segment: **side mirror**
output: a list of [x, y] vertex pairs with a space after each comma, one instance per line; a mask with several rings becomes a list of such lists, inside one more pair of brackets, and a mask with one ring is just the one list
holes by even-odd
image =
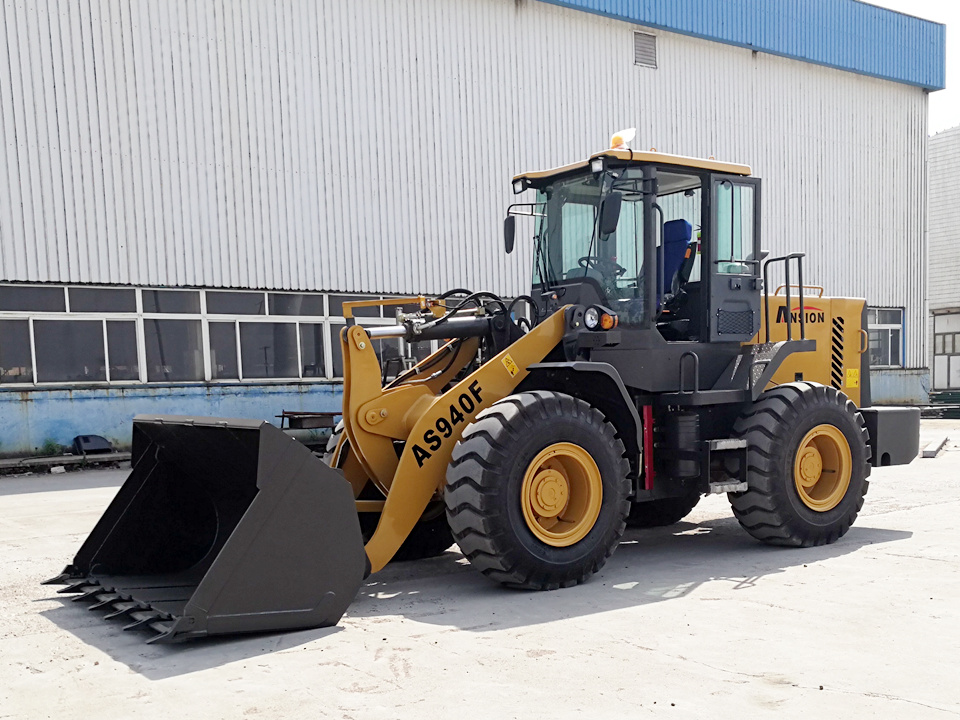
[[508, 215], [504, 221], [504, 244], [505, 252], [508, 254], [512, 253], [515, 243], [515, 222], [516, 218], [512, 215]]
[[618, 192], [611, 192], [604, 200], [601, 206], [599, 216], [599, 233], [601, 237], [609, 235], [616, 231], [622, 206], [622, 194]]

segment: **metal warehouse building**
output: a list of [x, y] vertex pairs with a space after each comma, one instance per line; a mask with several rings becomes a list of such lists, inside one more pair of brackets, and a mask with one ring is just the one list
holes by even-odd
[[930, 330], [932, 334], [931, 390], [947, 392], [954, 398], [960, 389], [960, 286], [957, 281], [960, 274], [960, 126], [937, 134], [929, 139], [929, 199], [928, 234], [930, 255], [929, 286]]
[[[871, 307], [874, 399], [920, 400], [927, 386], [924, 228], [928, 92], [943, 87], [945, 27], [850, 0], [416, 0], [103, 0], [1, 1], [0, 15], [0, 453], [25, 452], [84, 433], [100, 433], [124, 443], [135, 412], [271, 417], [283, 410], [339, 409], [337, 330], [343, 325], [341, 302], [350, 294], [436, 293], [457, 286], [515, 295], [529, 285], [532, 261], [529, 239], [520, 238], [518, 254], [503, 256], [499, 230], [514, 173], [577, 161], [604, 147], [612, 130], [636, 125], [635, 147], [747, 163], [763, 181], [763, 234], [771, 252], [805, 251], [807, 278], [830, 293], [865, 296]], [[407, 352], [398, 346], [381, 349], [386, 357]]]

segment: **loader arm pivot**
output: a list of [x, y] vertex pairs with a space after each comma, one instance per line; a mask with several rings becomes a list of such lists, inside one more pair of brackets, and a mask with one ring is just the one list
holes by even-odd
[[[480, 411], [512, 393], [528, 373], [528, 366], [542, 361], [564, 336], [566, 312], [562, 308], [445, 392], [430, 382], [402, 384], [381, 388], [380, 369], [368, 332], [360, 326], [345, 328], [341, 336], [344, 364], [344, 431], [359, 465], [386, 495], [378, 528], [365, 547], [371, 573], [382, 569], [392, 558], [418, 521], [430, 501], [442, 486], [453, 448], [464, 430]], [[454, 358], [464, 367], [469, 360], [461, 349]], [[403, 450], [398, 459], [394, 440], [404, 441]], [[469, 339], [463, 344], [472, 343], [476, 352], [476, 339]]]

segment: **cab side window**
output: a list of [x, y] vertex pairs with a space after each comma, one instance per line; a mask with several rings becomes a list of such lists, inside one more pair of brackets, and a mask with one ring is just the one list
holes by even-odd
[[718, 273], [745, 275], [752, 274], [754, 269], [751, 263], [745, 261], [753, 261], [754, 233], [754, 187], [747, 185], [739, 185], [726, 181], [716, 184], [717, 251], [716, 256]]

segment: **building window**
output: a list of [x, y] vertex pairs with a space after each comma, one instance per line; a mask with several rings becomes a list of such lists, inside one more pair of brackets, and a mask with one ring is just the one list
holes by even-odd
[[319, 295], [284, 293], [269, 293], [269, 311], [271, 315], [302, 316], [317, 317], [327, 315], [324, 306], [324, 297]]
[[902, 367], [903, 327], [903, 310], [899, 308], [868, 308], [868, 327], [870, 358], [871, 367], [877, 368], [884, 367]]
[[118, 289], [114, 288], [87, 288], [71, 287], [68, 291], [69, 295], [70, 311], [74, 313], [82, 312], [99, 313], [136, 313], [136, 290], [131, 288]]
[[0, 286], [0, 311], [27, 311], [50, 312], [64, 312], [66, 309], [64, 287], [28, 286], [10, 285], [8, 286]]
[[[21, 384], [230, 382], [340, 379], [343, 373], [338, 332], [344, 325], [343, 302], [381, 299], [378, 295], [359, 295], [252, 291], [0, 284], [0, 384]], [[436, 341], [410, 345], [398, 339], [382, 339], [371, 344], [390, 378], [436, 349]], [[397, 308], [361, 307], [355, 311], [365, 325], [391, 325]], [[420, 306], [413, 304], [400, 309], [409, 312]]]
[[209, 322], [210, 359], [211, 367], [211, 379], [215, 380], [234, 379], [239, 379], [237, 355], [237, 341], [236, 324], [232, 322]]
[[148, 382], [198, 381], [204, 379], [201, 331], [200, 320], [144, 319], [144, 335]]
[[240, 343], [241, 365], [244, 379], [299, 378], [296, 323], [262, 323], [240, 322]]
[[325, 377], [324, 346], [323, 340], [325, 331], [323, 323], [302, 323], [299, 325], [300, 331], [302, 377]]
[[167, 290], [142, 290], [143, 313], [152, 313], [200, 314], [200, 296], [198, 291]]
[[35, 320], [33, 324], [37, 377], [37, 382], [106, 382], [106, 363], [102, 320]]
[[249, 315], [265, 315], [265, 294], [248, 292], [222, 292], [206, 291], [206, 310], [208, 314]]
[[937, 390], [955, 390], [960, 388], [960, 313], [946, 313], [933, 316], [934, 329], [933, 388]]
[[133, 319], [126, 321], [106, 321], [107, 334], [109, 381], [136, 381], [140, 379], [137, 335], [136, 323]]
[[0, 320], [0, 384], [19, 383], [33, 383], [33, 369], [31, 353], [31, 345], [29, 321], [25, 320]]

